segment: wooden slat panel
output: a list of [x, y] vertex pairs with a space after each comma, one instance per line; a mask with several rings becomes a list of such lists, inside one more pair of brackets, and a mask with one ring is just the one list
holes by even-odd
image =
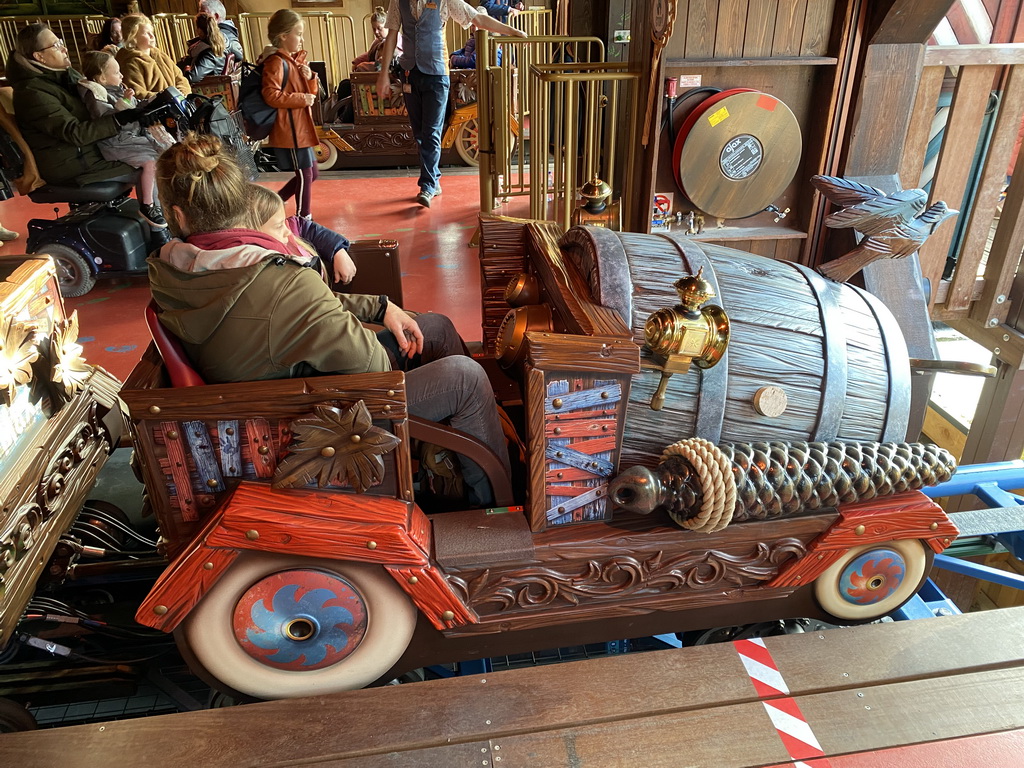
[[911, 188], [919, 186], [923, 166], [932, 123], [934, 119], [939, 96], [945, 72], [945, 67], [927, 67], [923, 70], [919, 88], [912, 112], [902, 158], [899, 168], [900, 181], [904, 187]]
[[688, 22], [685, 28], [686, 32], [686, 40], [685, 57], [690, 58], [713, 58], [715, 50], [715, 38], [717, 29], [718, 7], [718, 0], [690, 0]]
[[1024, 63], [1024, 43], [1011, 43], [1002, 45], [967, 45], [945, 46], [928, 46], [925, 57], [925, 66], [999, 65], [1011, 65]]
[[743, 53], [745, 57], [766, 57], [771, 55], [778, 5], [778, 0], [749, 0]]
[[[989, 145], [981, 177], [975, 193], [969, 221], [964, 233], [952, 282], [945, 306], [947, 310], [963, 310], [970, 306], [978, 271], [993, 222], [995, 211], [1020, 127], [1021, 115], [1024, 111], [1024, 67], [1018, 66], [1012, 68], [1004, 89], [995, 127]], [[1001, 239], [997, 230], [985, 271], [985, 287], [978, 310], [973, 316], [983, 322], [991, 317], [1006, 318], [1009, 302], [999, 305], [994, 302], [998, 295], [1006, 295], [1009, 289], [1008, 276], [1011, 281], [1019, 259], [1020, 247], [1014, 252], [1012, 238], [1006, 233]]]
[[827, 54], [833, 15], [836, 0], [813, 0], [807, 4], [800, 54], [806, 56], [823, 56]]
[[[200, 754], [204, 768], [244, 765], [316, 764], [352, 758], [355, 765], [468, 765], [461, 753], [451, 757], [427, 751], [470, 744], [492, 768], [523, 760], [516, 739], [528, 734], [550, 734], [564, 750], [550, 761], [539, 753], [529, 766], [727, 766], [743, 745], [767, 747], [742, 765], [788, 762], [785, 754], [772, 758], [780, 743], [732, 644], [724, 643], [648, 654], [637, 654], [301, 699], [111, 723], [5, 735], [0, 741], [0, 756], [22, 768], [43, 768], [145, 763], [167, 765], [192, 765]], [[1024, 607], [935, 619], [766, 638], [765, 645], [820, 741], [833, 754], [948, 738], [952, 735], [1011, 729], [1024, 714]], [[601, 728], [616, 732], [621, 745], [609, 744], [610, 753], [595, 756], [590, 750]], [[394, 755], [419, 756], [418, 760], [389, 764]]]
[[743, 55], [746, 21], [748, 10], [748, 0], [720, 0], [718, 15], [718, 26], [714, 52], [715, 58], [735, 58]]
[[776, 258], [777, 245], [778, 241], [768, 240], [752, 240], [746, 250], [754, 254], [768, 258]]
[[[953, 99], [931, 193], [931, 200], [944, 200], [952, 208], [960, 208], [963, 200], [976, 145], [979, 137], [991, 86], [998, 71], [998, 67], [990, 66], [961, 67]], [[922, 274], [934, 286], [938, 286], [955, 229], [948, 223], [940, 228], [925, 242], [919, 252]]]
[[799, 55], [801, 48], [807, 0], [779, 0], [772, 50], [772, 54], [776, 56]]

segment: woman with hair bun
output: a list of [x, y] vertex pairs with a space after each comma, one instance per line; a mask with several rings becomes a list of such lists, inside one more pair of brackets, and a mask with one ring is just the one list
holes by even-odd
[[304, 23], [300, 15], [291, 9], [280, 9], [273, 14], [268, 23], [268, 37], [274, 49], [261, 57], [263, 65], [262, 96], [267, 105], [277, 109], [277, 117], [267, 142], [274, 151], [278, 167], [283, 171], [293, 171], [296, 175], [278, 191], [282, 199], [286, 201], [295, 196], [298, 216], [311, 218], [311, 187], [318, 174], [313, 148], [319, 144], [310, 108], [315, 101], [320, 82], [306, 63], [306, 53], [302, 48], [304, 40]]
[[[406, 371], [406, 395], [409, 413], [434, 421], [449, 421], [453, 427], [480, 439], [498, 455], [508, 472], [508, 457], [491, 387], [481, 366], [464, 354], [462, 342], [448, 318], [432, 314], [418, 315], [415, 320], [385, 297], [333, 293], [309, 263], [309, 254], [294, 254], [287, 244], [253, 228], [250, 195], [246, 179], [234, 159], [222, 153], [219, 138], [192, 134], [163, 153], [157, 163], [157, 184], [172, 233], [183, 239], [170, 242], [148, 261], [153, 298], [161, 308], [160, 321], [181, 340], [201, 375], [210, 383], [275, 379], [336, 373], [347, 374], [388, 371], [397, 366]], [[464, 458], [461, 463], [471, 505], [488, 506], [494, 499], [485, 474], [474, 462]], [[374, 334], [362, 322], [381, 322], [386, 330]]]

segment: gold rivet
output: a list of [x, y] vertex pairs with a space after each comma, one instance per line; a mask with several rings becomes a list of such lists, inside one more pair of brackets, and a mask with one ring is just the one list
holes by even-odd
[[822, 560], [823, 558], [823, 554], [819, 554], [817, 557], [818, 560]]
[[266, 455], [270, 452], [268, 447], [264, 445], [265, 446], [259, 446], [258, 451], [259, 455]]
[[245, 534], [246, 538], [254, 541], [259, 539], [260, 535], [258, 531], [253, 529], [249, 529]]
[[367, 549], [374, 550], [378, 547], [377, 542], [373, 541], [368, 541], [366, 545]]
[[333, 457], [336, 453], [335, 449], [331, 446], [327, 446], [320, 450], [320, 454], [324, 457]]
[[396, 393], [394, 389], [389, 389], [387, 392], [387, 396], [390, 397], [394, 397]]
[[556, 475], [556, 477], [560, 479], [563, 477], [563, 473], [562, 472], [558, 472]]
[[863, 525], [858, 525], [854, 530], [855, 535], [859, 536], [864, 534], [866, 530], [865, 526]]
[[930, 526], [930, 530], [937, 530], [938, 526], [938, 522], [932, 522]]
[[173, 430], [167, 432], [166, 437], [169, 439], [174, 440], [178, 438], [178, 432]]
[[552, 404], [554, 408], [561, 408], [563, 404], [563, 400], [561, 398], [557, 398], [553, 400]]
[[410, 585], [414, 585], [418, 583], [418, 577], [416, 576], [413, 576], [409, 577], [408, 582]]
[[206, 485], [211, 488], [216, 488], [219, 484], [217, 480], [213, 478], [211, 478], [207, 480]]
[[801, 574], [797, 574], [795, 577], [796, 580], [800, 580], [802, 577], [802, 575]]
[[214, 566], [213, 562], [208, 562], [203, 565], [204, 570], [213, 570]]
[[560, 451], [556, 451], [556, 452], [555, 456], [559, 458], [563, 456], [563, 453]]
[[350, 439], [352, 443], [359, 443], [361, 440], [361, 436], [358, 434], [353, 434]]
[[602, 399], [607, 399], [609, 398], [609, 394], [606, 392], [601, 392], [601, 395], [600, 395]]
[[450, 621], [454, 619], [454, 612], [450, 611], [445, 611], [442, 615], [442, 619], [446, 621]]
[[944, 540], [943, 538], [943, 544], [946, 546], [948, 546], [951, 542], [949, 538], [945, 538]]
[[386, 413], [390, 413], [392, 409], [393, 408], [389, 405], [385, 405], [382, 410]]
[[233, 428], [227, 428], [226, 430], [226, 434], [229, 435], [234, 435], [235, 431]]
[[601, 431], [605, 432], [608, 431], [608, 426], [606, 425], [602, 425], [601, 427]]
[[164, 615], [168, 612], [168, 608], [163, 605], [158, 605], [153, 608], [153, 612], [157, 615]]
[[152, 414], [158, 414], [162, 411], [161, 410], [159, 406], [154, 405], [149, 407], [148, 411]]
[[554, 434], [557, 435], [561, 434], [562, 431], [561, 428], [556, 427], [553, 431]]

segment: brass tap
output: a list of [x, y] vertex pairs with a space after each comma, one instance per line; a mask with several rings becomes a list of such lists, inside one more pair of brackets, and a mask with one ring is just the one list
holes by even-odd
[[681, 302], [672, 308], [660, 309], [650, 315], [644, 327], [645, 344], [652, 354], [652, 360], [661, 372], [661, 380], [649, 406], [655, 411], [663, 408], [668, 381], [674, 373], [688, 373], [691, 363], [702, 369], [711, 368], [721, 360], [728, 346], [730, 328], [728, 316], [720, 306], [710, 304], [702, 307], [705, 302], [716, 296], [710, 283], [702, 277], [703, 267], [694, 275], [685, 275], [673, 284]]

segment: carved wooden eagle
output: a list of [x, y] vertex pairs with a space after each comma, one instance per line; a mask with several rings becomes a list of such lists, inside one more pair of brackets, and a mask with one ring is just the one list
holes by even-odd
[[845, 282], [870, 263], [880, 258], [902, 258], [916, 252], [942, 221], [960, 213], [940, 201], [926, 207], [927, 193], [921, 189], [910, 189], [887, 195], [879, 189], [840, 178], [817, 175], [810, 180], [813, 186], [835, 205], [843, 208], [825, 218], [826, 225], [833, 228], [853, 228], [863, 235], [856, 248], [839, 258], [820, 266], [817, 271], [838, 282]]

